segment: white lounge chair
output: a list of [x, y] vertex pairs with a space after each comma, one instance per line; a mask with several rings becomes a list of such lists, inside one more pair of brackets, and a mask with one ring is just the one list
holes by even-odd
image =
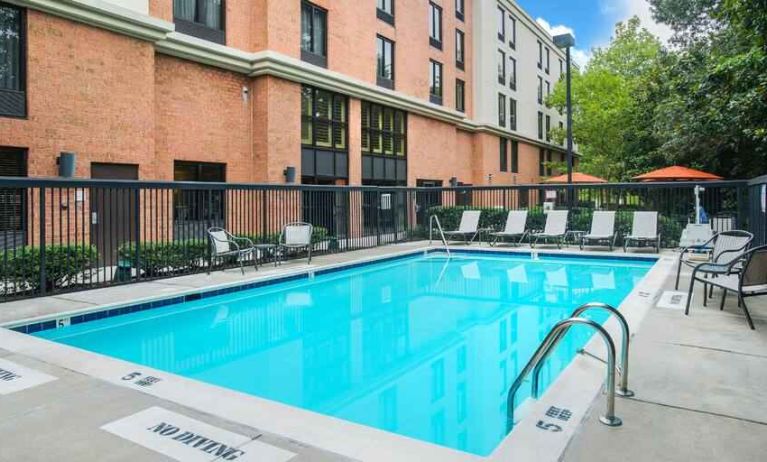
[[214, 262], [214, 260], [218, 258], [234, 256], [238, 258], [242, 274], [244, 275], [244, 260], [252, 257], [255, 269], [258, 270], [257, 261], [254, 244], [249, 238], [235, 236], [224, 229], [219, 227], [212, 227], [207, 230], [210, 244], [211, 256], [208, 268], [209, 275]]
[[553, 239], [556, 241], [558, 248], [561, 248], [567, 232], [567, 227], [568, 211], [564, 210], [551, 210], [548, 214], [544, 230], [538, 233], [530, 235], [536, 239], [532, 240], [531, 238], [531, 247], [534, 247], [540, 239], [544, 239], [544, 242], [548, 242], [549, 239]]
[[284, 257], [286, 252], [306, 249], [308, 254], [308, 263], [311, 263], [312, 251], [312, 243], [313, 225], [303, 222], [293, 222], [285, 225], [279, 239], [279, 243], [280, 255]]
[[583, 250], [584, 246], [591, 242], [607, 242], [610, 250], [613, 250], [617, 236], [615, 229], [615, 222], [616, 212], [612, 211], [594, 211], [592, 218], [591, 229], [589, 233], [582, 236], [580, 245], [580, 249]]
[[458, 229], [456, 230], [444, 232], [445, 238], [449, 240], [455, 240], [450, 238], [462, 237], [464, 242], [471, 243], [477, 236], [479, 229], [479, 222], [481, 214], [481, 211], [473, 211], [469, 210], [467, 211], [463, 211]]
[[[624, 237], [624, 252], [626, 252], [628, 247], [638, 247], [650, 243], [654, 244], [657, 253], [660, 249], [660, 241], [661, 237], [658, 231], [658, 212], [654, 211], [636, 211], [633, 216], [632, 231]], [[635, 242], [637, 245], [630, 245]]]
[[526, 210], [516, 210], [514, 211], [509, 211], [503, 231], [498, 232], [494, 232], [490, 234], [493, 238], [490, 244], [494, 246], [501, 239], [506, 238], [517, 239], [517, 244], [521, 243], [522, 241], [528, 233], [526, 226], [528, 211]]

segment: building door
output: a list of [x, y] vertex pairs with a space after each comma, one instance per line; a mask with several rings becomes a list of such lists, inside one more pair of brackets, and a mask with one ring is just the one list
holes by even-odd
[[[135, 189], [106, 184], [102, 187], [91, 187], [90, 191], [91, 215], [91, 241], [97, 248], [102, 264], [111, 266], [117, 263], [119, 247], [123, 244], [137, 240], [136, 229], [136, 222], [139, 218], [136, 213], [138, 196]], [[91, 177], [95, 179], [116, 180], [138, 180], [138, 166], [131, 164], [101, 163], [91, 163]]]
[[[420, 226], [428, 226], [428, 209], [442, 204], [442, 191], [440, 190], [428, 191], [420, 190], [416, 193], [417, 215], [417, 224]], [[420, 188], [442, 188], [442, 180], [436, 180], [418, 179], [416, 182], [416, 186]]]

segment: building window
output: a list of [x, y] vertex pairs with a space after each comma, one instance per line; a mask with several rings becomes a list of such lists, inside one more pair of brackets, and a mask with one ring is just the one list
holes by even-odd
[[429, 32], [430, 36], [429, 39], [430, 45], [441, 50], [442, 48], [442, 8], [431, 2], [429, 4]]
[[537, 94], [537, 100], [538, 104], [542, 104], [543, 102], [543, 81], [541, 75], [536, 78], [538, 79]]
[[[205, 191], [197, 190], [176, 190], [173, 195], [173, 212], [175, 225], [188, 224], [192, 222], [205, 222], [207, 226], [222, 226], [226, 209], [224, 191], [218, 190], [212, 190], [209, 194]], [[226, 182], [226, 164], [220, 163], [181, 161], [174, 161], [174, 181], [215, 182]], [[186, 225], [181, 228], [188, 228]]]
[[505, 42], [505, 18], [506, 14], [504, 9], [498, 6], [497, 17], [497, 36], [500, 41]]
[[458, 79], [456, 79], [456, 110], [461, 112], [465, 112], [465, 81]]
[[173, 12], [175, 25], [178, 32], [193, 36], [221, 44], [225, 44], [225, 15], [224, 0], [173, 0]]
[[547, 176], [551, 176], [553, 172], [551, 165], [552, 159], [552, 152], [547, 150], [546, 153], [547, 160], [546, 169], [546, 174]]
[[519, 173], [519, 146], [517, 140], [511, 140], [511, 173]]
[[551, 92], [551, 85], [549, 81], [546, 81], [546, 94], [547, 98], [550, 96]]
[[455, 0], [455, 6], [456, 18], [462, 21], [464, 20], [465, 16], [465, 9], [464, 0]]
[[499, 145], [500, 145], [499, 153], [500, 159], [500, 172], [504, 172], [508, 171], [508, 139], [501, 137]]
[[509, 128], [512, 130], [517, 130], [517, 102], [515, 99], [509, 98], [509, 105], [510, 109], [509, 113], [510, 117], [509, 122]]
[[394, 42], [386, 38], [379, 35], [377, 38], [377, 85], [387, 88], [392, 89], [394, 88], [395, 75], [394, 72]]
[[437, 104], [442, 104], [443, 87], [442, 76], [442, 64], [434, 60], [430, 60], [430, 74], [429, 78], [430, 92], [430, 102]]
[[561, 80], [564, 76], [565, 75], [564, 68], [564, 63], [562, 59], [559, 59], [559, 73], [560, 71], [559, 79]]
[[505, 54], [502, 50], [498, 50], [498, 65], [497, 63], [498, 69], [498, 81], [501, 85], [505, 84], [506, 64], [506, 59]]
[[516, 19], [513, 15], [509, 15], [510, 27], [510, 31], [509, 46], [513, 49], [517, 48], [516, 47]]
[[509, 61], [509, 85], [512, 90], [516, 90], [517, 86], [517, 66], [516, 59], [510, 56]]
[[545, 133], [546, 141], [551, 141], [551, 131], [550, 133], [551, 127], [551, 117], [547, 114], [545, 117]]
[[25, 66], [26, 62], [25, 39], [25, 14], [24, 10], [0, 3], [0, 116], [21, 117], [26, 117], [26, 85]]
[[395, 0], [377, 0], [377, 18], [387, 23], [394, 25], [394, 4]]
[[[564, 130], [564, 126], [562, 121], [561, 120], [558, 124], [559, 129], [560, 133]], [[565, 143], [566, 137], [567, 136], [563, 137], [561, 143], [559, 144], [564, 145]]]
[[537, 114], [538, 134], [538, 139], [543, 139], [544, 135], [543, 132], [543, 113], [539, 111]]
[[539, 176], [542, 176], [541, 177], [545, 175], [545, 151], [542, 147], [539, 150]]
[[[26, 193], [23, 189], [11, 188], [0, 188], [0, 231], [3, 237], [0, 241], [0, 249], [9, 249], [25, 245], [27, 211], [26, 206]], [[27, 177], [27, 149], [0, 147], [0, 177]], [[0, 16], [4, 18], [5, 14], [4, 7], [0, 7]]]
[[362, 150], [363, 154], [406, 157], [407, 149], [407, 114], [403, 111], [363, 101], [362, 106]]
[[498, 123], [500, 127], [505, 127], [506, 123], [506, 99], [505, 95], [498, 93]]
[[538, 52], [538, 56], [537, 67], [542, 70], [543, 58], [543, 47], [541, 41], [537, 41]]
[[304, 179], [310, 181], [319, 177], [330, 178], [348, 178], [348, 101], [346, 96], [325, 90], [307, 86], [302, 86], [301, 93], [301, 128], [302, 162], [301, 172]]
[[465, 65], [465, 37], [463, 32], [459, 30], [456, 30], [456, 68], [463, 70]]
[[312, 64], [324, 67], [327, 67], [327, 11], [308, 2], [303, 1], [301, 15], [301, 59]]
[[550, 72], [550, 49], [547, 47], [546, 46], [545, 53], [546, 57], [545, 70], [546, 74], [549, 74]]

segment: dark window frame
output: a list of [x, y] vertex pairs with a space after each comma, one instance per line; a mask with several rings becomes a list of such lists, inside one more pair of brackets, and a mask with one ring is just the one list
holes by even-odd
[[541, 148], [539, 148], [539, 176], [541, 177], [545, 176], [545, 149]]
[[465, 21], [465, 0], [455, 0], [455, 8], [456, 18], [461, 21]]
[[[0, 194], [2, 198], [3, 206], [0, 210], [0, 232], [4, 233], [6, 242], [0, 241], [0, 249], [9, 249], [26, 245], [28, 238], [28, 219], [29, 215], [27, 195], [24, 189], [2, 188]], [[0, 146], [0, 156], [8, 155], [15, 156], [20, 168], [16, 171], [11, 173], [3, 171], [4, 176], [25, 177], [29, 176], [29, 154], [27, 148], [7, 146]]]
[[497, 15], [500, 14], [500, 23], [498, 20], [498, 15], [496, 19], [497, 25], [497, 36], [499, 41], [505, 42], [506, 28], [506, 11], [503, 7], [499, 6], [497, 8]]
[[545, 119], [545, 138], [547, 142], [551, 141], [551, 116], [546, 114]]
[[318, 66], [327, 68], [328, 51], [328, 11], [325, 9], [306, 0], [301, 0], [300, 32], [303, 33], [303, 12], [304, 8], [310, 8], [312, 12], [311, 17], [312, 19], [310, 36], [313, 43], [314, 42], [315, 12], [321, 12], [324, 18], [324, 33], [322, 38], [324, 54], [316, 53], [314, 44], [310, 46], [311, 50], [305, 50], [302, 39], [300, 44], [301, 54], [301, 60]]
[[517, 62], [515, 57], [509, 56], [510, 65], [509, 82], [509, 87], [513, 90], [517, 90]]
[[[381, 0], [377, 1], [376, 14], [378, 19], [393, 26], [395, 25], [395, 4], [396, 0], [388, 0], [391, 6], [391, 10], [392, 11], [388, 12], [378, 6], [378, 4]], [[388, 1], [384, 0], [382, 1]]]
[[[362, 162], [362, 176], [363, 184], [374, 185], [405, 186], [407, 181], [408, 137], [408, 115], [406, 111], [383, 105], [363, 100], [361, 104], [360, 117], [361, 136], [360, 143]], [[378, 152], [374, 150], [374, 140], [377, 140]], [[390, 120], [390, 128], [386, 129], [386, 120]], [[388, 153], [386, 149], [387, 139], [390, 147]], [[398, 145], [402, 149], [400, 154], [397, 150]], [[375, 113], [380, 119], [374, 120]]]
[[221, 25], [220, 29], [209, 26], [199, 20], [199, 16], [202, 10], [202, 5], [208, 0], [194, 0], [195, 4], [195, 15], [196, 19], [192, 21], [182, 18], [176, 16], [175, 8], [173, 8], [173, 20], [176, 27], [176, 31], [188, 35], [212, 42], [225, 45], [226, 43], [226, 0], [221, 0], [220, 9], [220, 15]]
[[465, 36], [464, 32], [459, 29], [456, 29], [456, 51], [455, 49], [456, 57], [456, 67], [461, 70], [465, 70]]
[[465, 81], [460, 79], [456, 79], [456, 110], [460, 112], [465, 112], [466, 108], [465, 107]]
[[550, 74], [550, 54], [551, 50], [547, 47], [545, 47], [546, 62], [545, 67], [545, 72], [546, 74]]
[[506, 127], [506, 96], [502, 93], [498, 93], [498, 125], [501, 127]]
[[19, 14], [19, 74], [18, 79], [19, 89], [0, 89], [0, 107], [9, 109], [6, 111], [0, 111], [0, 117], [26, 119], [28, 115], [27, 70], [27, 37], [28, 33], [27, 28], [27, 9], [0, 2], [0, 7], [17, 11]]
[[[377, 55], [376, 64], [376, 79], [377, 85], [386, 88], [394, 90], [395, 86], [395, 58], [396, 54], [395, 47], [395, 42], [379, 34], [376, 37], [376, 51]], [[390, 78], [388, 78], [384, 75], [382, 75], [381, 63], [381, 59], [378, 55], [379, 46], [379, 42], [383, 43], [384, 57], [385, 61], [385, 53], [387, 43], [390, 47]]]
[[498, 49], [497, 57], [498, 59], [498, 72], [497, 79], [499, 84], [505, 85], [506, 79], [506, 54], [502, 49]]
[[[430, 27], [429, 36], [429, 42], [432, 47], [442, 50], [443, 37], [443, 10], [440, 6], [430, 1], [429, 4], [429, 23]], [[437, 34], [436, 38], [432, 33], [432, 29]], [[434, 22], [436, 17], [436, 25]]]
[[511, 140], [511, 173], [519, 173], [519, 144], [517, 140]]
[[503, 137], [499, 137], [499, 170], [502, 172], [508, 172], [509, 168], [508, 161], [508, 145], [509, 143], [507, 138]]
[[[305, 115], [301, 110], [301, 123], [307, 122], [311, 122], [312, 143], [305, 143], [301, 139], [301, 146], [304, 147], [339, 152], [349, 152], [349, 98], [345, 95], [321, 88], [308, 85], [302, 85], [302, 92], [306, 89], [312, 92], [311, 103], [312, 101], [311, 116]], [[329, 94], [331, 98], [330, 105], [330, 118], [318, 117], [317, 104], [317, 96], [318, 92], [325, 92]], [[318, 121], [324, 123], [328, 123], [330, 142], [331, 146], [323, 146], [317, 144], [316, 130]], [[333, 112], [337, 98], [343, 101], [345, 116], [345, 122], [335, 120]], [[343, 148], [338, 148], [333, 137], [336, 128], [340, 128], [344, 136]]]
[[515, 17], [511, 14], [509, 14], [510, 24], [511, 25], [510, 30], [510, 36], [509, 45], [512, 49], [516, 49], [516, 28], [517, 22], [516, 17]]
[[[408, 156], [408, 116], [407, 112], [396, 108], [367, 101], [362, 101], [361, 108], [361, 133], [361, 153], [364, 155], [381, 156], [389, 158], [402, 159], [407, 160]], [[373, 113], [376, 108], [384, 121], [385, 112], [391, 112], [393, 124], [390, 130], [386, 130], [382, 124], [381, 128], [376, 128], [372, 127]], [[381, 142], [381, 152], [375, 152], [372, 148], [374, 135], [376, 137], [380, 136]], [[388, 136], [391, 137], [392, 153], [385, 153], [383, 140]], [[400, 138], [402, 145], [402, 155], [398, 155], [395, 147], [397, 138]], [[398, 116], [402, 122], [403, 131], [401, 133], [397, 131], [397, 124]], [[367, 132], [368, 146], [366, 151], [364, 145], [364, 132]], [[364, 122], [366, 113], [367, 113], [368, 126], [366, 127]]]
[[[444, 71], [442, 63], [432, 59], [429, 59], [430, 67], [429, 71], [430, 75], [429, 90], [430, 102], [441, 105], [443, 104], [444, 86], [443, 77], [444, 79]], [[439, 94], [432, 91], [435, 87], [439, 89]], [[438, 81], [436, 79], [438, 73], [439, 77]], [[439, 86], [435, 85], [438, 82]], [[437, 70], [440, 72], [435, 72]]]
[[517, 102], [514, 98], [509, 98], [509, 126], [510, 130], [517, 131]]
[[[214, 224], [219, 225], [225, 221], [227, 211], [226, 196], [223, 190], [212, 190], [209, 197], [203, 201], [199, 196], [200, 190], [176, 190], [173, 195], [173, 218], [175, 222], [207, 222], [208, 226]], [[217, 182], [226, 182], [228, 164], [220, 162], [181, 160], [173, 159], [174, 181]], [[176, 175], [178, 167], [195, 167], [194, 179], [176, 180]], [[206, 180], [202, 174], [203, 168], [211, 168], [220, 169], [221, 179]], [[179, 214], [179, 209], [183, 204], [188, 208], [183, 219]]]
[[543, 104], [543, 79], [541, 76], [537, 76], [538, 81], [537, 94], [537, 100], [538, 104]]
[[537, 114], [538, 130], [538, 139], [543, 140], [544, 136], [543, 129], [543, 113], [539, 110]]
[[537, 39], [538, 53], [538, 58], [537, 65], [538, 69], [542, 69], [543, 67], [543, 45], [541, 41]]

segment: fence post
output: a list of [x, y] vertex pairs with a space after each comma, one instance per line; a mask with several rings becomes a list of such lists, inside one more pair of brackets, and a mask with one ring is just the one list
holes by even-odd
[[376, 224], [377, 246], [380, 246], [381, 238], [380, 231], [381, 209], [381, 193], [380, 189], [376, 191]]
[[39, 236], [40, 260], [40, 295], [42, 296], [46, 295], [47, 289], [46, 285], [47, 283], [46, 256], [46, 226], [47, 228], [46, 211], [45, 187], [41, 186], [39, 189], [39, 213], [40, 217]]
[[744, 224], [744, 210], [746, 209], [745, 205], [746, 205], [743, 195], [743, 189], [749, 187], [746, 185], [742, 185], [738, 184], [736, 191], [736, 196], [737, 208], [735, 228], [738, 229], [745, 229]]
[[[141, 267], [140, 263], [141, 253], [140, 247], [141, 241], [140, 235], [141, 223], [140, 191], [140, 190], [138, 187], [136, 187], [134, 201], [134, 217], [135, 249], [135, 256], [136, 280], [140, 280], [141, 274]], [[119, 261], [119, 254], [118, 256], [118, 263]]]

